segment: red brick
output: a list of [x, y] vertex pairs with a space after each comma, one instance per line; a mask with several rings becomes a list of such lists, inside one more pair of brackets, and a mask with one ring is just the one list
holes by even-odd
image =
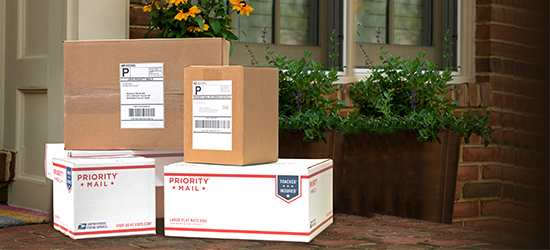
[[474, 217], [479, 215], [479, 205], [478, 201], [472, 201], [470, 202], [463, 202], [455, 203], [454, 208], [453, 216], [454, 218], [467, 217]]
[[463, 160], [466, 161], [472, 162], [479, 161], [490, 161], [494, 160], [498, 158], [496, 155], [496, 148], [488, 147], [464, 147], [463, 150]]
[[462, 186], [459, 184], [457, 184], [455, 188], [455, 201], [460, 199], [461, 197], [462, 190]]
[[147, 23], [149, 19], [149, 12], [145, 12], [143, 11], [143, 7], [133, 6], [131, 6], [130, 9], [130, 25], [136, 25], [147, 26]]
[[481, 201], [481, 215], [501, 215], [503, 214], [502, 209], [502, 205], [501, 201], [497, 200], [489, 200], [487, 201]]
[[475, 198], [496, 197], [500, 197], [501, 195], [501, 184], [499, 183], [465, 183], [463, 189], [463, 197], [466, 198]]
[[465, 221], [463, 226], [468, 227], [476, 228], [478, 229], [490, 231], [494, 231], [498, 232], [501, 231], [501, 221], [497, 219], [486, 219], [482, 220]]
[[467, 166], [458, 166], [457, 179], [457, 180], [461, 181], [466, 180], [477, 180], [479, 177], [478, 166], [476, 165], [471, 165]]
[[493, 93], [495, 92], [491, 93], [491, 107], [503, 107], [503, 101], [504, 99], [503, 94], [499, 93]]
[[502, 167], [498, 165], [483, 165], [482, 168], [482, 178], [485, 179], [501, 179], [502, 177]]
[[480, 88], [480, 91], [481, 103], [480, 103], [482, 107], [486, 107], [490, 106], [491, 102], [491, 84], [487, 83], [481, 83], [479, 84]]
[[515, 97], [514, 95], [510, 95], [507, 94], [503, 95], [503, 108], [504, 108], [508, 109], [513, 110], [515, 106]]
[[469, 105], [471, 107], [479, 107], [481, 103], [481, 99], [480, 90], [479, 84], [475, 83], [468, 83], [468, 87]]

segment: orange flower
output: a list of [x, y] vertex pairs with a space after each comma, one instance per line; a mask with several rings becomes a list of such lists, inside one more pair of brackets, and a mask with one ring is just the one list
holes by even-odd
[[187, 4], [188, 0], [170, 0], [169, 3], [170, 4], [172, 4], [179, 5], [180, 3]]
[[[194, 33], [199, 32], [201, 31], [200, 27], [196, 26], [189, 26], [187, 29], [187, 31]], [[202, 20], [204, 24], [203, 29], [203, 31], [207, 31], [209, 29], [209, 25], [205, 23], [205, 20], [204, 19]]]
[[188, 16], [195, 17], [195, 14], [197, 14], [201, 12], [196, 6], [192, 6], [194, 7], [188, 8], [186, 7], [177, 14], [174, 18], [176, 20], [177, 20], [181, 21], [182, 19], [187, 20]]
[[233, 7], [233, 10], [235, 10], [239, 11], [239, 15], [243, 15], [245, 11], [248, 17], [250, 15], [248, 14], [254, 10], [254, 9], [248, 5], [247, 5], [246, 1], [232, 0], [229, 1], [236, 6]]
[[151, 12], [152, 8], [152, 4], [154, 3], [157, 9], [160, 9], [160, 5], [159, 5], [158, 1], [155, 1], [150, 4], [143, 7], [143, 11], [146, 12]]

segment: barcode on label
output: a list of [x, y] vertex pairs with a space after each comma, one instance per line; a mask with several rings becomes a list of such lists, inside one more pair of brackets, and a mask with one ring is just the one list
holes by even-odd
[[196, 120], [195, 123], [195, 128], [216, 128], [229, 129], [231, 121], [223, 120]]
[[153, 108], [141, 108], [137, 109], [131, 108], [129, 110], [129, 116], [132, 117], [150, 117], [155, 116], [155, 109]]

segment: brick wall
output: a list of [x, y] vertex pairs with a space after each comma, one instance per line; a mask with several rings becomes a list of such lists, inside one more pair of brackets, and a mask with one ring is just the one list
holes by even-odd
[[[463, 144], [458, 172], [453, 224], [487, 230], [504, 232], [541, 239], [548, 239], [548, 129], [548, 106], [549, 83], [548, 74], [549, 42], [548, 38], [549, 26], [549, 8], [547, 0], [476, 0], [476, 88], [481, 88], [482, 106], [488, 106], [492, 114], [492, 125], [499, 143], [484, 147], [477, 143]], [[473, 84], [466, 84], [470, 93], [479, 91], [470, 89]], [[488, 96], [490, 103], [485, 103]]]

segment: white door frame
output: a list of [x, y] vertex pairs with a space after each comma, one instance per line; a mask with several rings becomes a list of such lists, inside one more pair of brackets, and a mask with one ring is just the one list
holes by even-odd
[[[129, 0], [0, 0], [0, 148], [16, 152], [16, 177], [8, 188], [10, 205], [43, 211], [52, 212], [51, 183], [41, 172], [44, 168], [43, 159], [44, 140], [51, 143], [64, 141], [63, 116], [63, 55], [62, 42], [66, 40], [125, 39], [129, 38]], [[35, 31], [40, 32], [30, 24], [26, 27], [25, 23], [42, 24], [40, 20], [33, 20], [31, 5], [33, 2], [42, 4], [48, 20], [44, 20], [47, 31], [44, 36], [37, 40]], [[48, 121], [34, 127], [26, 119]], [[32, 73], [38, 69], [41, 73], [37, 81], [32, 81]], [[44, 109], [45, 114], [36, 111], [35, 107]], [[26, 35], [34, 36], [34, 39], [26, 39]], [[24, 51], [30, 44], [31, 51]], [[7, 59], [11, 65], [5, 64]], [[35, 47], [40, 49], [33, 52]], [[6, 34], [9, 28], [10, 34]]]

